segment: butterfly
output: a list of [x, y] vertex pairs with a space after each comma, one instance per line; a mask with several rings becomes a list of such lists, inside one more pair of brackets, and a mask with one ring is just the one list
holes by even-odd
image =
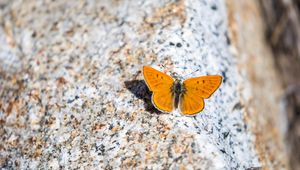
[[143, 73], [144, 79], [148, 87], [152, 93], [152, 102], [155, 107], [160, 111], [169, 113], [173, 111], [174, 109], [179, 108], [180, 112], [184, 115], [189, 116], [194, 116], [200, 112], [204, 109], [204, 100], [210, 97], [218, 88], [221, 84], [222, 80], [222, 76], [218, 75], [213, 75], [198, 77], [191, 78], [187, 79], [182, 82], [180, 79], [176, 78], [175, 79], [170, 76], [151, 67], [147, 66], [143, 66]]

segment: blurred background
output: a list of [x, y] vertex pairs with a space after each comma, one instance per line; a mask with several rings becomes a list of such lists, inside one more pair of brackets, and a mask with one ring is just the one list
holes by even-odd
[[270, 44], [272, 49], [274, 60], [282, 85], [285, 90], [285, 95], [283, 96], [284, 110], [288, 117], [288, 133], [286, 136], [290, 158], [290, 163], [291, 169], [300, 169], [300, 17], [299, 13], [300, 5], [300, 0], [261, 0], [261, 5], [266, 25], [266, 39]]

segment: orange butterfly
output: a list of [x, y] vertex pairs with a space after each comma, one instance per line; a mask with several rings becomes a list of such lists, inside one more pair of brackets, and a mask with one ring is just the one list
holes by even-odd
[[163, 112], [171, 112], [175, 108], [179, 108], [182, 114], [190, 116], [193, 116], [203, 110], [204, 106], [204, 99], [208, 98], [217, 90], [221, 83], [222, 79], [221, 75], [214, 75], [190, 78], [182, 82], [178, 79], [174, 79], [170, 76], [155, 69], [148, 66], [143, 66], [143, 73], [145, 81], [149, 89], [153, 92], [152, 97], [152, 102], [155, 107], [159, 110]]

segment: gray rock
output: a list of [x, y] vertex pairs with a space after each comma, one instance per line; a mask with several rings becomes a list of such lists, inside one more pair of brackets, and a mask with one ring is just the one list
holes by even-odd
[[[73, 169], [77, 168], [94, 169], [123, 169], [128, 168], [153, 169], [243, 169], [259, 167], [263, 165], [255, 143], [256, 134], [252, 133], [244, 116], [246, 111], [240, 89], [241, 82], [245, 81], [239, 71], [237, 58], [230, 52], [231, 46], [228, 41], [227, 11], [224, 1], [193, 0], [181, 1], [156, 0], [152, 1], [60, 1], [16, 1], [1, 2], [0, 19], [1, 24], [0, 31], [0, 94], [0, 138], [0, 166], [5, 169]], [[205, 109], [195, 117], [181, 116], [177, 110], [167, 115], [158, 111], [151, 105], [150, 94], [143, 80], [141, 69], [143, 65], [149, 65], [167, 73], [176, 72], [184, 78], [214, 74], [220, 74], [224, 78], [221, 87], [209, 99], [205, 100]], [[245, 92], [251, 95], [251, 87], [245, 87]]]

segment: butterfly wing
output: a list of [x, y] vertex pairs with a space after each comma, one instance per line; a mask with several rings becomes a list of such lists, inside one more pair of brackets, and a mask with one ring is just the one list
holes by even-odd
[[192, 78], [188, 79], [183, 82], [183, 88], [186, 90], [180, 95], [179, 102], [179, 107], [182, 113], [186, 115], [194, 115], [203, 110], [204, 106], [204, 99], [208, 98], [217, 90], [220, 85], [222, 81], [222, 77], [218, 75], [209, 75], [211, 76], [207, 76]]
[[164, 73], [161, 72], [148, 66], [144, 66], [143, 69], [143, 73], [145, 81], [149, 89], [153, 92], [152, 97], [152, 102], [157, 109], [164, 112], [170, 112], [173, 110], [174, 100], [174, 95], [171, 89], [174, 83], [174, 82], [173, 78]]

